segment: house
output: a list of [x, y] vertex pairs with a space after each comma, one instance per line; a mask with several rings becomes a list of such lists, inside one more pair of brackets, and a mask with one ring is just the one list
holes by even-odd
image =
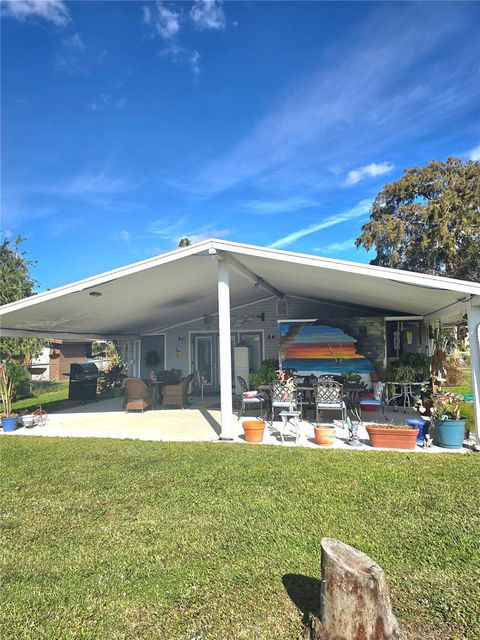
[[[180, 370], [183, 375], [196, 371], [201, 371], [206, 391], [221, 391], [222, 436], [228, 438], [231, 432], [233, 368], [232, 355], [236, 346], [247, 346], [249, 369], [255, 370], [263, 359], [280, 356], [307, 360], [308, 346], [295, 344], [287, 354], [283, 353], [284, 337], [299, 320], [306, 331], [334, 332], [336, 337], [330, 356], [342, 368], [347, 360], [362, 360], [362, 374], [410, 349], [428, 351], [432, 348], [431, 329], [440, 323], [454, 322], [468, 313], [468, 329], [471, 348], [477, 435], [480, 442], [480, 368], [479, 345], [480, 311], [480, 284], [215, 239], [210, 239], [61, 287], [2, 307], [0, 311], [3, 335], [47, 337], [51, 339], [116, 339], [121, 346], [130, 374], [146, 378], [149, 370], [145, 362], [146, 352], [156, 351], [159, 358], [158, 368]], [[331, 366], [328, 356], [318, 358]]]
[[67, 379], [64, 374], [68, 374], [70, 370], [70, 365], [75, 362], [85, 362], [92, 356], [92, 341], [80, 340], [74, 340], [52, 339], [49, 345], [45, 347], [39, 357], [32, 359], [31, 365], [29, 369], [34, 380], [47, 380], [66, 381]]

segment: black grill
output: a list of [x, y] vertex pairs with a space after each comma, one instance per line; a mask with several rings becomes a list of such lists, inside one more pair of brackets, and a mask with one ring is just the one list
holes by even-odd
[[97, 380], [99, 373], [97, 366], [91, 362], [73, 363], [70, 366], [69, 378], [69, 392], [68, 399], [70, 400], [83, 402], [96, 399], [97, 385]]

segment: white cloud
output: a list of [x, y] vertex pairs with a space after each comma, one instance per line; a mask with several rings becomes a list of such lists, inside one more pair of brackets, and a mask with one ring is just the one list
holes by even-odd
[[63, 39], [63, 44], [67, 47], [72, 49], [76, 49], [80, 51], [85, 51], [85, 45], [78, 33], [75, 33], [74, 35], [67, 37]]
[[66, 26], [71, 20], [70, 13], [63, 0], [3, 0], [1, 4], [2, 14], [16, 19], [20, 21], [23, 21], [31, 17], [39, 17], [51, 22], [58, 26]]
[[224, 12], [220, 1], [214, 0], [195, 0], [193, 7], [191, 9], [190, 14], [191, 18], [200, 30], [219, 30], [225, 28], [226, 21]]
[[480, 145], [478, 145], [478, 146], [471, 150], [469, 154], [469, 159], [473, 161], [479, 161], [480, 159]]
[[214, 223], [198, 228], [192, 228], [191, 222], [185, 216], [172, 221], [172, 218], [161, 218], [154, 221], [150, 224], [148, 231], [156, 237], [170, 242], [177, 246], [180, 239], [184, 237], [188, 237], [192, 243], [198, 242], [212, 237], [219, 238], [230, 235], [230, 229], [214, 228]]
[[110, 177], [105, 169], [96, 173], [83, 173], [76, 176], [71, 180], [63, 190], [63, 195], [107, 194], [114, 194], [123, 193], [131, 189], [131, 185], [126, 180]]
[[382, 175], [391, 171], [394, 169], [394, 165], [387, 162], [381, 163], [374, 163], [349, 171], [344, 184], [348, 186], [354, 185], [363, 180], [370, 177], [374, 177]]
[[332, 254], [339, 253], [343, 252], [347, 250], [356, 248], [355, 243], [356, 238], [349, 238], [345, 240], [340, 242], [333, 242], [323, 247], [318, 247], [313, 250], [317, 252], [325, 254]]
[[152, 16], [151, 10], [148, 6], [144, 6], [142, 7], [143, 15], [143, 22], [146, 24], [151, 24]]
[[244, 208], [254, 213], [269, 215], [273, 214], [290, 212], [312, 207], [318, 206], [318, 202], [310, 198], [302, 197], [292, 197], [279, 200], [253, 200], [248, 202], [243, 205]]
[[126, 230], [122, 230], [119, 235], [120, 235], [120, 239], [127, 243], [131, 242], [132, 238], [130, 233]]
[[362, 200], [354, 207], [348, 211], [330, 216], [325, 219], [321, 222], [298, 230], [287, 235], [274, 242], [270, 246], [274, 248], [284, 247], [293, 243], [303, 237], [319, 231], [365, 215], [369, 212], [371, 205], [371, 200]]
[[[149, 15], [149, 23], [153, 23], [158, 33], [166, 40], [171, 39], [176, 36], [180, 29], [180, 14], [173, 9], [166, 7], [161, 1], [157, 1], [156, 5], [157, 11], [155, 16]], [[144, 20], [145, 22], [146, 15], [144, 11]]]
[[[446, 121], [453, 121], [476, 101], [476, 83], [471, 80], [478, 75], [475, 48], [468, 40], [455, 65], [439, 65], [433, 53], [445, 43], [451, 42], [464, 28], [465, 14], [447, 9], [441, 14], [432, 10], [429, 4], [385, 3], [370, 13], [365, 22], [336, 42], [325, 54], [325, 59], [319, 61], [315, 72], [301, 76], [276, 99], [272, 99], [270, 109], [261, 115], [252, 130], [225, 153], [206, 163], [188, 183], [193, 192], [208, 197], [242, 184], [266, 184], [272, 189], [284, 188], [286, 182], [293, 188], [317, 189], [319, 181], [328, 182], [328, 187], [339, 186], [339, 178], [332, 174], [331, 168], [356, 162], [367, 153], [385, 155], [426, 133], [444, 130]], [[393, 83], [396, 76], [413, 78], [409, 83]], [[421, 79], [416, 80], [419, 64], [425, 65]], [[422, 30], [417, 29], [420, 22], [425, 26]]]
[[172, 44], [172, 45], [159, 51], [159, 55], [163, 57], [169, 57], [171, 61], [180, 64], [186, 63], [190, 68], [196, 77], [200, 72], [200, 64], [199, 66], [200, 55], [198, 51], [186, 49], [182, 47]]
[[87, 108], [91, 111], [95, 112], [101, 110], [107, 106], [111, 101], [111, 97], [109, 93], [100, 93], [96, 99], [92, 103], [87, 104]]

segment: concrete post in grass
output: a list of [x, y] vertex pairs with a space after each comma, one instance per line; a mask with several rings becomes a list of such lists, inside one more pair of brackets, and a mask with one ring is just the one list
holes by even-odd
[[321, 572], [322, 576], [320, 610], [320, 619], [312, 622], [311, 640], [401, 640], [405, 637], [400, 630], [398, 622], [392, 612], [388, 588], [382, 568], [365, 554], [337, 540], [326, 538], [321, 541]]

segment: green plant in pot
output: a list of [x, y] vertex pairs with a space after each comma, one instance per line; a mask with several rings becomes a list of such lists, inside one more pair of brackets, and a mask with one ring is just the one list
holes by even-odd
[[431, 357], [423, 353], [419, 352], [413, 352], [400, 355], [399, 364], [402, 366], [407, 366], [412, 368], [417, 376], [419, 376], [423, 379], [429, 378], [431, 367]]
[[409, 365], [405, 364], [401, 364], [394, 369], [392, 373], [393, 373], [393, 381], [397, 382], [402, 383], [414, 382], [416, 375], [415, 368]]
[[398, 425], [388, 423], [382, 424], [372, 423], [366, 426], [370, 441], [372, 447], [386, 448], [405, 449], [411, 450], [415, 448], [417, 438], [419, 430], [418, 428], [414, 428], [406, 424]]
[[465, 437], [466, 418], [461, 417], [461, 408], [464, 400], [463, 396], [447, 391], [438, 391], [433, 393], [431, 399], [434, 428], [434, 443], [441, 447], [451, 449], [458, 449], [462, 447]]
[[0, 395], [3, 407], [2, 419], [2, 427], [4, 432], [10, 432], [15, 430], [17, 421], [17, 415], [12, 413], [11, 407], [15, 386], [12, 378], [8, 375], [6, 363], [0, 363]]
[[146, 353], [145, 358], [145, 363], [147, 367], [154, 369], [160, 364], [161, 360], [159, 355], [157, 351], [153, 350], [150, 350]]

